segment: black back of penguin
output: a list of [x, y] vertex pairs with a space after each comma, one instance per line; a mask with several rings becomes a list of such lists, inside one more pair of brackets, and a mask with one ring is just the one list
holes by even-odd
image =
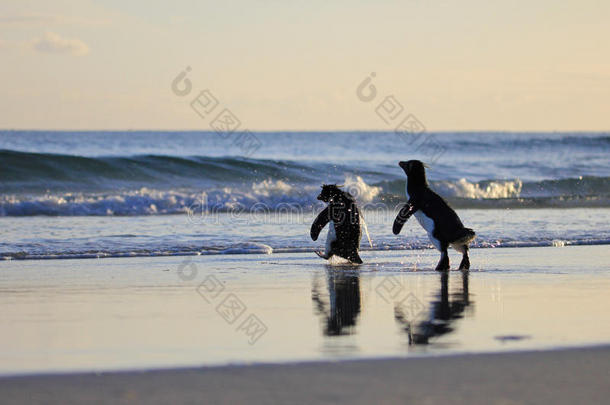
[[330, 215], [331, 220], [334, 222], [338, 241], [355, 242], [359, 243], [362, 236], [360, 222], [360, 213], [355, 200], [351, 194], [336, 187], [331, 186], [330, 190], [331, 196], [329, 201]]
[[408, 178], [407, 191], [411, 202], [428, 217], [434, 221], [434, 236], [441, 241], [446, 242], [452, 242], [466, 236], [473, 231], [468, 228], [465, 228], [457, 214], [447, 203], [443, 198], [429, 188], [426, 178], [425, 167], [421, 161], [415, 160], [400, 163], [400, 167], [404, 170]]
[[311, 232], [312, 239], [316, 240], [320, 231], [329, 221], [333, 221], [336, 233], [336, 248], [342, 252], [357, 250], [362, 236], [360, 223], [361, 215], [354, 198], [351, 194], [342, 190], [337, 185], [324, 185], [318, 199], [324, 202], [328, 203], [328, 207], [316, 219], [312, 225]]

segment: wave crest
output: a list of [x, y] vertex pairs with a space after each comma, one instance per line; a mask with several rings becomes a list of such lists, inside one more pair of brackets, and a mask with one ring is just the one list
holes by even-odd
[[447, 197], [455, 197], [471, 199], [489, 199], [512, 198], [520, 197], [523, 185], [523, 183], [520, 179], [503, 181], [483, 181], [474, 183], [467, 181], [464, 177], [456, 182], [444, 181], [434, 182], [434, 188], [440, 194]]
[[354, 176], [350, 174], [346, 174], [344, 185], [345, 190], [352, 194], [358, 202], [365, 203], [372, 202], [381, 193], [382, 189], [381, 187], [368, 185], [362, 178], [361, 176]]

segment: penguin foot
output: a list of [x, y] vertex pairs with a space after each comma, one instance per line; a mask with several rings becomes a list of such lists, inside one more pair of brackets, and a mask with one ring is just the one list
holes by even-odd
[[470, 268], [470, 264], [468, 252], [469, 250], [468, 245], [463, 245], [462, 251], [463, 255], [462, 261], [461, 261], [459, 269], [462, 270], [467, 270]]
[[470, 266], [469, 256], [466, 254], [464, 255], [459, 267], [460, 270], [469, 270]]
[[450, 264], [448, 254], [446, 250], [443, 250], [441, 254], [441, 258], [435, 270], [438, 271], [448, 271], [450, 268]]
[[362, 264], [363, 262], [359, 255], [354, 255], [356, 256], [350, 256], [352, 257], [348, 258], [349, 261], [356, 264]]

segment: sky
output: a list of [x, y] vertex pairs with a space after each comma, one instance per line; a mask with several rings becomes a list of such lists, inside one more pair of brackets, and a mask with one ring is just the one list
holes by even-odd
[[[177, 129], [209, 130], [216, 114], [228, 109], [244, 130], [393, 130], [407, 114], [429, 131], [495, 130], [500, 131], [610, 131], [610, 3], [606, 0], [538, 0], [534, 1], [430, 0], [308, 0], [182, 0], [168, 1], [142, 0], [0, 0], [0, 129]], [[189, 93], [181, 79], [173, 90], [172, 83], [188, 66]], [[216, 101], [206, 105], [200, 97], [204, 90]], [[194, 99], [211, 112], [193, 111]], [[362, 97], [369, 94], [373, 85], [376, 97]], [[383, 110], [395, 120], [383, 119]]]

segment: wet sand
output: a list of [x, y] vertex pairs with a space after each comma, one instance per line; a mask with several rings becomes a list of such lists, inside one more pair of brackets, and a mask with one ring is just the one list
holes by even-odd
[[315, 361], [524, 350], [604, 344], [610, 342], [610, 304], [606, 298], [610, 286], [609, 251], [606, 245], [548, 248], [472, 249], [472, 269], [467, 275], [455, 270], [444, 276], [432, 270], [439, 256], [433, 250], [415, 251], [363, 252], [366, 263], [360, 267], [330, 266], [312, 253], [293, 254], [57, 260], [0, 262], [0, 326], [0, 375], [60, 372], [97, 371], [148, 368], [213, 366], [234, 363]]
[[144, 404], [193, 403], [226, 404], [240, 403], [283, 404], [324, 404], [339, 403], [362, 404], [390, 404], [399, 403], [422, 404], [606, 404], [610, 393], [609, 379], [610, 347], [538, 352], [466, 355], [426, 358], [370, 360], [276, 365], [232, 366], [224, 367], [115, 373], [20, 377], [0, 379], [0, 395], [3, 404], [28, 403], [32, 404], [51, 403], [71, 404], [92, 403], [140, 403]]
[[467, 274], [456, 270], [443, 275], [432, 270], [438, 259], [436, 251], [363, 252], [363, 266], [328, 265], [312, 253], [290, 254], [20, 261], [0, 262], [0, 325], [0, 397], [3, 404], [17, 401], [77, 403], [90, 398], [99, 402], [198, 403], [204, 400], [214, 403], [252, 400], [267, 403], [333, 403], [340, 399], [362, 404], [417, 400], [421, 403], [575, 403], [599, 403], [597, 395], [607, 394], [609, 348], [583, 348], [610, 343], [610, 305], [606, 297], [610, 285], [609, 252], [606, 245], [543, 248], [472, 249], [472, 268]]

